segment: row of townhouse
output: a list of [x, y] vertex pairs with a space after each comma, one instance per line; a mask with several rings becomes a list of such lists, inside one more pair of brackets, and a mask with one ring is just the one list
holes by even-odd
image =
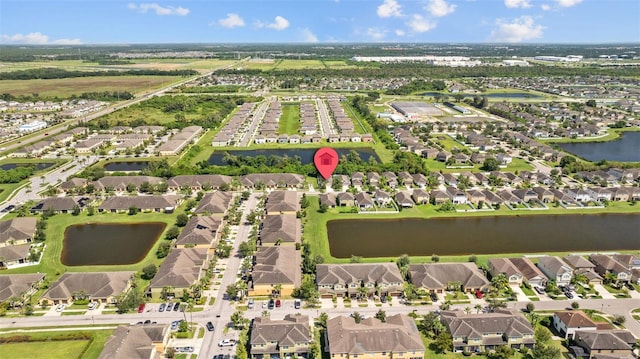
[[137, 191], [142, 187], [150, 185], [157, 186], [166, 184], [166, 191], [179, 191], [183, 189], [189, 189], [193, 191], [208, 190], [224, 190], [232, 187], [244, 189], [262, 188], [271, 189], [290, 189], [303, 188], [305, 181], [303, 176], [298, 174], [278, 173], [248, 174], [235, 179], [231, 176], [219, 175], [182, 175], [173, 177], [166, 180], [158, 177], [134, 175], [120, 176], [105, 176], [93, 182], [83, 178], [72, 178], [60, 184], [59, 189], [63, 192], [69, 194], [85, 192], [88, 188], [92, 191], [107, 191], [124, 192], [130, 189]]
[[252, 121], [253, 116], [255, 111], [256, 103], [245, 103], [241, 105], [225, 125], [223, 125], [219, 132], [214, 137], [212, 141], [212, 146], [217, 147], [231, 145], [239, 140], [247, 130]]

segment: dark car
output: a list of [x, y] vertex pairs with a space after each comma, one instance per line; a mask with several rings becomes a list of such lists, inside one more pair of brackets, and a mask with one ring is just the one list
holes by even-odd
[[158, 311], [160, 312], [164, 312], [166, 305], [167, 304], [163, 303], [161, 304], [160, 305]]
[[180, 303], [175, 303], [174, 306], [173, 311], [178, 311], [180, 306]]
[[147, 325], [151, 324], [151, 320], [147, 319], [148, 320], [145, 320], [143, 324], [146, 325]]
[[568, 299], [572, 299], [574, 297], [572, 293], [568, 291], [566, 293], [565, 291], [565, 295]]
[[430, 296], [432, 302], [434, 302], [438, 300], [438, 297], [436, 293], [431, 293]]
[[214, 326], [211, 321], [210, 321], [206, 323], [206, 326], [207, 330], [211, 332], [214, 331]]
[[270, 299], [268, 303], [268, 309], [274, 309], [275, 305], [275, 301], [272, 299]]
[[630, 283], [629, 284], [627, 281], [626, 286], [630, 291], [635, 291], [635, 287]]
[[171, 311], [173, 309], [173, 305], [175, 305], [171, 302], [169, 302], [166, 307], [166, 311]]

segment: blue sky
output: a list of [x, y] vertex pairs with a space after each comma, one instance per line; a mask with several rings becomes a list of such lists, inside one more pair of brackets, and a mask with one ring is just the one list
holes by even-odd
[[294, 43], [371, 42], [447, 42], [572, 43], [640, 42], [640, 0], [271, 0], [126, 1], [116, 0], [2, 0], [0, 4], [0, 42], [4, 44], [103, 44], [126, 43], [225, 43], [290, 42]]

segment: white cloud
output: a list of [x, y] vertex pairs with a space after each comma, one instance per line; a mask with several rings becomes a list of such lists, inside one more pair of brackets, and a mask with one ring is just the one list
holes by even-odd
[[180, 6], [176, 7], [170, 6], [162, 6], [156, 3], [140, 3], [142, 4], [129, 3], [128, 8], [132, 10], [136, 10], [141, 13], [146, 13], [149, 11], [153, 11], [157, 15], [163, 16], [168, 15], [172, 15], [185, 16], [189, 14], [190, 10], [186, 8]]
[[401, 29], [396, 29], [395, 32], [396, 36], [399, 36], [400, 37], [405, 35], [405, 31]]
[[243, 27], [245, 24], [244, 20], [237, 14], [233, 13], [228, 13], [226, 18], [220, 19], [218, 20], [218, 24], [223, 27], [232, 29], [233, 28], [239, 27]]
[[528, 8], [532, 6], [529, 1], [530, 0], [504, 0], [505, 6], [508, 8]]
[[383, 29], [375, 28], [368, 28], [367, 31], [367, 35], [373, 39], [376, 40], [381, 40], [384, 38], [387, 31]]
[[402, 16], [401, 7], [397, 1], [398, 0], [384, 0], [382, 4], [378, 6], [377, 11], [377, 15], [382, 18], [397, 17]]
[[49, 37], [39, 32], [33, 32], [27, 34], [1, 35], [0, 38], [1, 42], [6, 43], [16, 44], [39, 45], [50, 44], [67, 45], [71, 45], [82, 44], [81, 39], [57, 39], [49, 42]]
[[301, 31], [304, 43], [305, 42], [309, 42], [314, 43], [318, 42], [318, 39], [316, 35], [308, 28], [303, 28]]
[[547, 11], [551, 10], [551, 6], [547, 4], [543, 4], [542, 3], [541, 8], [543, 11]]
[[521, 16], [521, 17], [514, 19], [510, 22], [508, 22], [502, 19], [497, 19], [496, 24], [497, 28], [494, 29], [491, 34], [491, 38], [493, 41], [515, 43], [540, 38], [543, 36], [544, 27], [540, 25], [536, 25], [533, 18], [529, 16]]
[[556, 0], [559, 6], [564, 7], [571, 7], [576, 5], [582, 2], [582, 0]]
[[457, 6], [457, 5], [448, 4], [445, 0], [430, 0], [428, 6], [427, 4], [426, 9], [433, 17], [441, 17], [445, 16], [454, 12]]
[[422, 16], [418, 14], [414, 14], [409, 22], [407, 22], [407, 26], [415, 32], [421, 33], [426, 32], [436, 27], [436, 23], [430, 21]]
[[274, 29], [279, 31], [285, 29], [289, 27], [289, 21], [285, 18], [281, 16], [276, 16], [273, 23], [267, 24], [266, 27]]

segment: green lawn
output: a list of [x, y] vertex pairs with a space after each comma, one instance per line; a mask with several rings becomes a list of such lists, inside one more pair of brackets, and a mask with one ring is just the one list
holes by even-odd
[[76, 358], [80, 358], [83, 351], [89, 343], [89, 340], [74, 340], [70, 341], [31, 342], [23, 343], [13, 343], [0, 345], [0, 357], [5, 358], [36, 358], [43, 359]]
[[603, 142], [615, 140], [621, 137], [622, 132], [627, 132], [640, 131], [640, 128], [636, 127], [628, 127], [630, 128], [612, 129], [608, 129], [606, 136], [595, 138], [576, 138], [574, 139], [570, 138], [548, 139], [538, 139], [539, 142], [546, 143], [564, 143], [587, 142]]
[[299, 133], [300, 125], [300, 103], [286, 103], [282, 105], [282, 115], [279, 121], [278, 133], [283, 134], [287, 134], [291, 135]]

